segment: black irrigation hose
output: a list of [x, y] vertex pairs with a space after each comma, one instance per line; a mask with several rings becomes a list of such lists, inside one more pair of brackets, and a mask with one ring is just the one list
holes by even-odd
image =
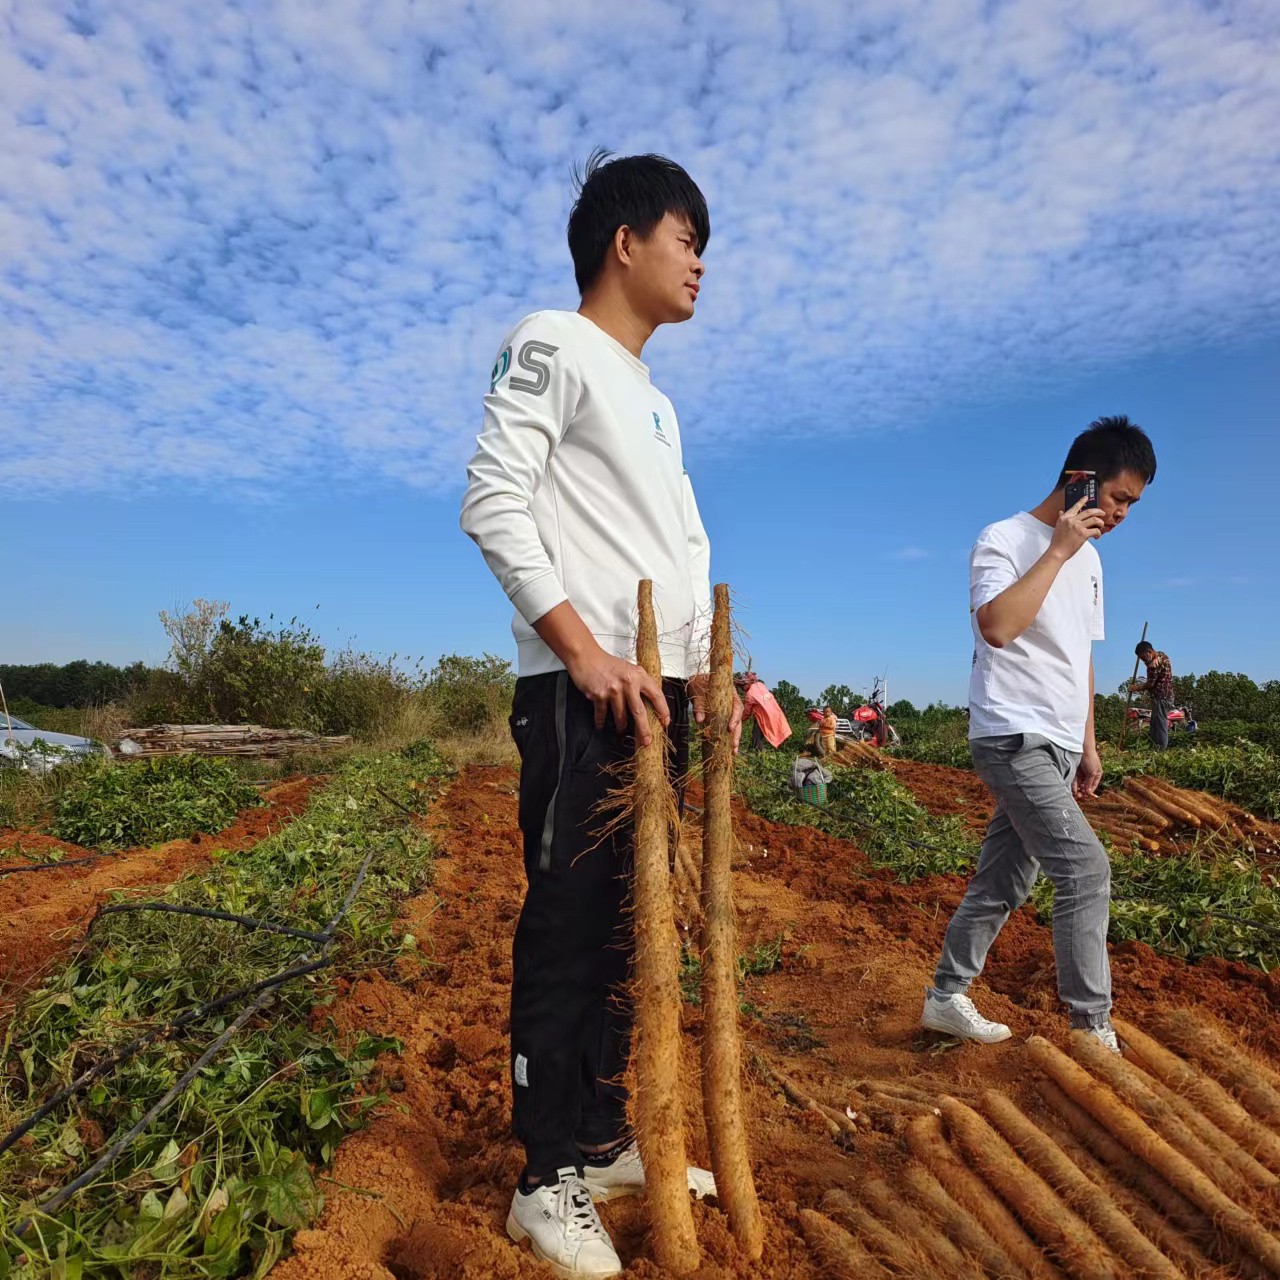
[[50, 1097], [35, 1113], [5, 1136], [0, 1143], [1, 1155], [62, 1103], [126, 1062], [147, 1045], [166, 1038], [239, 1000], [273, 988], [291, 979], [314, 971], [328, 964], [327, 960], [322, 963], [308, 963], [285, 970], [253, 984], [236, 990], [187, 1011], [163, 1026], [137, 1037], [115, 1053], [86, 1070], [75, 1080]]
[[0, 877], [18, 873], [49, 870], [83, 864], [105, 857], [113, 857], [118, 855], [112, 852], [102, 851], [82, 857], [65, 859], [58, 861], [10, 867], [0, 869]]
[[[268, 990], [261, 993], [205, 1051], [188, 1070], [143, 1116], [123, 1137], [116, 1142], [92, 1165], [74, 1180], [48, 1197], [37, 1206], [38, 1211], [50, 1217], [77, 1192], [89, 1183], [149, 1126], [155, 1118], [189, 1087], [199, 1073], [243, 1026], [271, 1000], [273, 994]], [[21, 1236], [30, 1228], [35, 1218], [29, 1217], [17, 1225], [14, 1233]]]
[[295, 937], [310, 941], [324, 941], [324, 934], [273, 923], [242, 915], [205, 908], [184, 906], [160, 902], [116, 904], [100, 907], [89, 925], [90, 931], [100, 917], [112, 914], [153, 911], [221, 920], [239, 924], [246, 927]]
[[[180, 1079], [159, 1099], [137, 1123], [77, 1178], [40, 1202], [35, 1208], [45, 1216], [50, 1216], [115, 1160], [159, 1115], [191, 1085], [200, 1072], [250, 1019], [270, 1002], [273, 991], [287, 981], [329, 966], [334, 961], [330, 953], [337, 929], [348, 912], [366, 877], [375, 851], [370, 850], [361, 865], [352, 885], [338, 911], [319, 936], [323, 940], [318, 956], [304, 958], [302, 963], [242, 990], [223, 997], [203, 1009], [206, 1013], [215, 1005], [225, 1005], [248, 994], [258, 993], [257, 997], [205, 1051]], [[15, 1228], [16, 1235], [25, 1234], [35, 1219], [29, 1216]], [[10, 1145], [13, 1134], [4, 1141]]]

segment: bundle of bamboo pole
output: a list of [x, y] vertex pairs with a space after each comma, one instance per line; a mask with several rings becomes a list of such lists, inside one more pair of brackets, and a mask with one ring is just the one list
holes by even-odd
[[325, 750], [349, 745], [352, 740], [349, 735], [321, 736], [305, 730], [269, 728], [258, 725], [178, 724], [162, 724], [153, 726], [126, 729], [113, 744], [115, 752], [128, 758], [145, 758], [165, 755], [194, 754], [223, 756], [275, 757], [298, 751]]

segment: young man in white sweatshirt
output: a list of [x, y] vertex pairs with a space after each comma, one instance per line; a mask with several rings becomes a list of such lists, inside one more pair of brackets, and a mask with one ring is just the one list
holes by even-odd
[[[1110, 1022], [1111, 980], [1106, 943], [1110, 898], [1110, 862], [1076, 801], [1095, 792], [1103, 774], [1095, 738], [1092, 642], [1104, 638], [1102, 568], [1094, 542], [1123, 523], [1156, 473], [1156, 456], [1147, 435], [1124, 416], [1099, 418], [1072, 443], [1054, 490], [1035, 507], [988, 526], [980, 534], [970, 556], [971, 619], [975, 645], [970, 690], [970, 742], [975, 768], [998, 802], [973, 876], [946, 932], [933, 986], [925, 990], [923, 1026], [984, 1044], [1009, 1039], [1010, 1029], [979, 1014], [967, 992], [1010, 913], [1026, 900], [1041, 869], [1054, 885], [1053, 934], [1059, 994], [1074, 1027], [1088, 1031], [1115, 1053], [1119, 1048]], [[1098, 505], [1065, 502], [1066, 480], [1077, 471], [1094, 472], [1098, 485]]]
[[[653, 155], [611, 159], [599, 152], [590, 161], [567, 230], [581, 302], [578, 312], [542, 311], [524, 318], [506, 338], [494, 367], [460, 519], [513, 604], [519, 668], [510, 726], [521, 757], [519, 813], [528, 886], [514, 941], [511, 1028], [513, 1127], [527, 1154], [506, 1227], [562, 1276], [609, 1276], [622, 1267], [592, 1202], [642, 1190], [644, 1173], [626, 1121], [625, 1071], [630, 1047], [631, 1011], [626, 988], [633, 942], [627, 904], [631, 864], [630, 831], [607, 832], [602, 808], [615, 781], [614, 767], [634, 753], [634, 731], [648, 743], [647, 703], [670, 735], [673, 779], [687, 768], [689, 699], [701, 721], [711, 606], [708, 543], [684, 466], [679, 426], [671, 403], [653, 384], [640, 354], [655, 328], [694, 316], [710, 223], [703, 195], [683, 168]], [[637, 586], [652, 579], [662, 655], [661, 684], [634, 663]], [[709, 1174], [690, 1169], [690, 1188], [700, 1195], [713, 1190]]]

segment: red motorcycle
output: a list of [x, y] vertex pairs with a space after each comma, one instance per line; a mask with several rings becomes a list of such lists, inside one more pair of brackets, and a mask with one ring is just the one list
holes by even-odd
[[[838, 745], [841, 738], [854, 741], [869, 741], [878, 747], [899, 744], [901, 740], [897, 730], [888, 723], [884, 702], [884, 688], [878, 676], [874, 682], [870, 702], [853, 709], [850, 716], [837, 718], [836, 736]], [[822, 720], [822, 710], [811, 707], [807, 712], [807, 718], [816, 725]], [[810, 737], [817, 739], [817, 729], [810, 731]]]
[[[1190, 735], [1196, 734], [1198, 727], [1188, 706], [1174, 707], [1167, 715], [1169, 732], [1180, 730]], [[1128, 720], [1133, 728], [1150, 726], [1152, 712], [1149, 707], [1131, 706], [1128, 711]]]

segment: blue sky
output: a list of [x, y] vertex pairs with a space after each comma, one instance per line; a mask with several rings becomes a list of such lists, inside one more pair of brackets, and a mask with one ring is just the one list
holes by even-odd
[[978, 527], [1041, 498], [1071, 436], [1098, 413], [1126, 411], [1153, 434], [1161, 472], [1130, 524], [1103, 542], [1110, 638], [1096, 655], [1104, 688], [1125, 677], [1144, 618], [1179, 670], [1231, 669], [1280, 678], [1276, 404], [1280, 372], [1280, 15], [1269, 2], [1023, 2], [627, 5], [625, 22], [599, 5], [531, 2], [474, 8], [396, 3], [8, 2], [0, 12], [0, 484], [8, 568], [0, 656], [13, 661], [164, 657], [157, 611], [198, 595], [228, 600], [236, 612], [307, 616], [329, 642], [430, 658], [449, 650], [512, 652], [506, 603], [456, 524], [457, 502], [490, 366], [505, 329], [526, 311], [577, 303], [563, 238], [572, 166], [594, 146], [668, 152], [687, 166], [709, 195], [713, 230], [698, 317], [656, 336], [646, 356], [677, 407], [719, 577], [734, 584], [756, 669], [814, 692], [831, 679], [862, 687], [887, 667], [895, 697], [963, 699], [969, 658], [965, 554]]

